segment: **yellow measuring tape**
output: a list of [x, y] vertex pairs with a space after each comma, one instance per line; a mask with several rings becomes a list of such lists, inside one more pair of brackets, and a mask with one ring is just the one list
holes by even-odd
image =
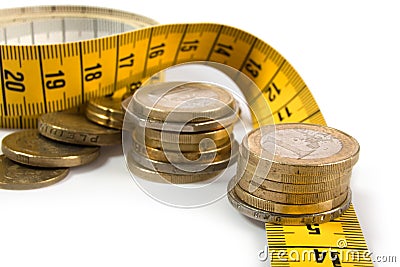
[[[40, 114], [70, 108], [87, 101], [90, 97], [108, 95], [121, 88], [127, 87], [133, 90], [154, 74], [168, 67], [187, 62], [201, 61], [225, 64], [246, 75], [256, 84], [259, 90], [246, 89], [245, 85], [240, 87], [255, 117], [254, 125], [267, 123], [272, 120], [276, 123], [289, 122], [304, 122], [318, 124], [325, 124], [322, 114], [307, 86], [291, 65], [275, 50], [265, 42], [246, 32], [229, 26], [208, 23], [190, 24], [156, 25], [155, 21], [141, 16], [120, 11], [90, 7], [68, 6], [45, 6], [37, 7], [0, 10], [0, 76], [2, 93], [0, 100], [0, 126], [11, 128], [27, 128], [36, 126], [36, 119]], [[269, 248], [288, 252], [287, 256], [277, 257], [274, 253], [271, 262], [272, 266], [313, 266], [324, 266], [370, 266], [371, 261], [347, 262], [340, 260], [328, 260], [329, 255], [337, 255], [331, 251], [326, 253], [321, 249], [336, 248], [339, 239], [346, 243], [348, 248], [363, 251], [367, 250], [357, 219], [352, 209], [334, 222], [318, 226], [303, 227], [266, 225]], [[306, 249], [314, 250], [314, 258], [306, 264], [301, 261], [294, 261], [289, 249], [297, 249], [301, 252]], [[266, 111], [262, 103], [267, 103], [272, 113]], [[42, 44], [37, 44], [39, 38]]]

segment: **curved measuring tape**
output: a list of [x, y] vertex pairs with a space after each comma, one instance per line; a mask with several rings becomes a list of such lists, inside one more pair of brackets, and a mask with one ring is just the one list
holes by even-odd
[[[244, 73], [257, 85], [260, 90], [248, 90], [242, 88], [243, 93], [255, 115], [258, 115], [260, 124], [271, 119], [263, 117], [263, 106], [266, 101], [269, 105], [275, 122], [306, 122], [320, 124], [325, 123], [317, 104], [304, 82], [295, 70], [281, 55], [265, 42], [242, 30], [219, 24], [180, 24], [151, 26], [156, 22], [138, 15], [105, 9], [84, 7], [54, 6], [5, 10], [0, 13], [0, 45], [0, 61], [1, 86], [2, 92], [0, 106], [1, 126], [14, 128], [35, 126], [37, 116], [42, 113], [60, 110], [75, 106], [84, 102], [90, 97], [109, 94], [122, 87], [136, 87], [153, 74], [168, 67], [181, 63], [195, 61], [210, 61], [224, 64]], [[45, 43], [52, 43], [37, 45], [38, 39]], [[76, 41], [78, 37], [86, 39]]]
[[[249, 89], [240, 81], [236, 81], [243, 93], [253, 113], [255, 125], [270, 122], [305, 122], [325, 125], [324, 119], [314, 99], [306, 85], [294, 68], [275, 50], [265, 42], [246, 32], [229, 26], [208, 23], [190, 24], [157, 25], [155, 21], [138, 15], [109, 9], [75, 6], [43, 6], [0, 10], [0, 84], [2, 93], [0, 100], [0, 126], [11, 128], [28, 128], [36, 126], [36, 119], [40, 114], [70, 108], [80, 104], [92, 97], [110, 94], [118, 89], [126, 87], [136, 89], [152, 75], [168, 67], [187, 62], [200, 61], [222, 63], [246, 75], [258, 86], [257, 90]], [[351, 206], [349, 211], [337, 220], [321, 225], [310, 225], [306, 227], [266, 225], [269, 246], [271, 251], [282, 254], [271, 254], [271, 266], [304, 266], [305, 262], [290, 258], [308, 249], [312, 255], [307, 265], [311, 264], [332, 266], [372, 266], [371, 259], [360, 254], [368, 251], [355, 214]], [[350, 251], [349, 255], [360, 256], [357, 262], [348, 258], [331, 257], [337, 255], [345, 256], [345, 251]], [[264, 111], [266, 102], [272, 113]], [[235, 77], [234, 73], [227, 73], [234, 81]], [[339, 253], [333, 249], [343, 249]]]

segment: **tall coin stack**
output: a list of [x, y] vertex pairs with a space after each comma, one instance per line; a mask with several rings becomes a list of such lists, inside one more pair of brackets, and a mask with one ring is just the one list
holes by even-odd
[[[158, 182], [183, 183], [191, 183], [206, 180], [216, 176], [236, 159], [239, 144], [234, 140], [233, 127], [238, 115], [238, 106], [232, 94], [222, 87], [207, 83], [193, 82], [168, 82], [160, 84], [145, 86], [136, 92], [131, 100], [124, 100], [126, 112], [124, 130], [128, 130], [132, 143], [131, 151], [127, 151], [127, 159], [129, 168], [133, 174], [145, 179]], [[129, 107], [126, 106], [127, 101], [130, 101]]]
[[228, 187], [228, 198], [232, 205], [242, 213], [248, 216], [262, 221], [280, 224], [293, 225], [314, 224], [326, 222], [338, 217], [348, 208], [351, 202], [350, 180], [352, 168], [359, 158], [359, 143], [352, 137], [335, 129], [318, 125], [299, 123], [290, 123], [288, 124], [268, 125], [254, 130], [247, 134], [240, 147], [236, 178], [232, 179]]

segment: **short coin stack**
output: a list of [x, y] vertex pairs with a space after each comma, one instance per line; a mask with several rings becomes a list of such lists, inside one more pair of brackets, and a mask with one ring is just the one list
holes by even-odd
[[125, 105], [126, 110], [125, 125], [131, 124], [130, 128], [124, 125], [124, 131], [128, 130], [132, 143], [132, 147], [127, 156], [128, 165], [132, 173], [145, 179], [158, 182], [181, 183], [191, 183], [206, 180], [216, 176], [233, 162], [237, 154], [238, 144], [234, 141], [233, 126], [237, 119], [238, 113], [238, 106], [232, 94], [224, 88], [212, 84], [195, 82], [169, 82], [161, 84], [145, 86], [136, 92], [133, 96], [128, 107]]
[[352, 168], [359, 158], [359, 144], [354, 138], [338, 130], [324, 126], [298, 123], [283, 124], [263, 126], [248, 133], [240, 147], [240, 155], [238, 160], [237, 175], [230, 183], [228, 187], [228, 198], [233, 206], [245, 215], [262, 221], [281, 224], [294, 225], [310, 224], [327, 222], [341, 215], [349, 206], [351, 201], [350, 180]]
[[86, 117], [91, 121], [101, 125], [115, 129], [121, 130], [123, 125], [124, 115], [121, 104], [121, 100], [110, 97], [101, 97], [99, 98], [95, 98], [90, 100], [87, 105], [86, 110]]
[[51, 185], [61, 180], [67, 176], [70, 167], [80, 166], [94, 161], [100, 155], [100, 147], [121, 144], [121, 131], [104, 122], [110, 121], [115, 118], [122, 119], [114, 114], [122, 114], [122, 108], [114, 108], [121, 100], [103, 97], [91, 100], [87, 106], [99, 114], [101, 109], [106, 111], [101, 114], [104, 118], [96, 123], [88, 120], [84, 113], [90, 112], [85, 108], [79, 112], [71, 111], [48, 113], [42, 115], [38, 122], [38, 130], [21, 130], [8, 135], [2, 141], [2, 150], [4, 154], [0, 156], [0, 188], [9, 189], [33, 189]]

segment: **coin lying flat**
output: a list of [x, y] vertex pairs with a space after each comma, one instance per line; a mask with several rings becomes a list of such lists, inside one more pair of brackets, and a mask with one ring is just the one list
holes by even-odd
[[280, 192], [273, 191], [261, 186], [242, 186], [243, 183], [237, 184], [246, 192], [254, 196], [262, 199], [268, 201], [284, 204], [312, 204], [319, 203], [334, 199], [342, 194], [347, 193], [348, 189], [348, 186], [334, 188], [327, 191], [308, 193], [296, 194], [292, 193]]
[[212, 140], [219, 140], [228, 138], [230, 134], [232, 134], [233, 129], [233, 125], [230, 125], [225, 128], [212, 131], [195, 133], [186, 133], [166, 131], [161, 130], [147, 129], [149, 128], [139, 129], [137, 128], [135, 129], [138, 133], [145, 134], [147, 138], [169, 143], [192, 144], [198, 144], [204, 139], [208, 138]]
[[[343, 170], [342, 172], [330, 173], [321, 173], [304, 170], [300, 175], [295, 171], [291, 173], [282, 173], [276, 170], [271, 169], [269, 170], [263, 166], [258, 166], [258, 167], [249, 161], [246, 162], [246, 159], [242, 156], [239, 156], [238, 160], [237, 171], [238, 176], [241, 177], [244, 172], [248, 171], [259, 177], [267, 177], [266, 179], [277, 182], [289, 184], [300, 184], [307, 185], [314, 184], [325, 183], [329, 181], [335, 180], [345, 175], [351, 175], [352, 170], [351, 168]], [[239, 154], [241, 155], [241, 150], [239, 146]]]
[[276, 170], [282, 173], [298, 173], [298, 174], [314, 172], [325, 173], [337, 173], [354, 166], [358, 159], [360, 147], [357, 141], [352, 137], [340, 131], [333, 128], [316, 125], [301, 123], [290, 123], [286, 124], [270, 125], [258, 128], [249, 133], [243, 141], [241, 153], [250, 162], [254, 165], [258, 165], [272, 170]]
[[121, 131], [101, 126], [91, 122], [85, 118], [86, 115], [62, 112], [51, 113], [43, 114], [38, 121], [38, 129], [41, 134], [51, 139], [66, 143], [83, 145], [104, 146], [121, 144], [122, 136]]
[[108, 97], [100, 97], [96, 98], [91, 98], [88, 103], [86, 108], [90, 110], [94, 113], [108, 117], [114, 120], [120, 121], [122, 122], [124, 118], [124, 113], [121, 105], [122, 99], [118, 98]]
[[0, 188], [5, 189], [16, 190], [20, 190], [35, 189], [44, 187], [52, 185], [60, 181], [66, 177], [69, 172], [69, 168], [44, 168], [32, 167], [25, 165], [19, 164], [12, 161], [3, 155], [0, 155]]
[[237, 155], [237, 151], [232, 151], [230, 157], [220, 161], [216, 161], [209, 163], [177, 163], [163, 162], [150, 159], [132, 151], [132, 159], [139, 164], [148, 169], [155, 171], [172, 174], [191, 175], [195, 173], [210, 173], [220, 171], [226, 168], [235, 162]]
[[237, 176], [238, 182], [242, 188], [249, 192], [253, 190], [257, 187], [277, 192], [296, 194], [303, 194], [323, 192], [331, 190], [336, 188], [340, 191], [343, 191], [350, 186], [351, 173], [344, 174], [344, 175], [336, 179], [326, 181], [320, 183], [300, 184], [280, 182], [277, 182], [273, 180], [269, 180], [269, 177], [265, 178], [256, 175], [248, 170], [245, 170], [241, 177]]
[[244, 202], [256, 208], [266, 211], [283, 214], [293, 214], [297, 215], [302, 214], [309, 214], [325, 212], [336, 208], [342, 204], [349, 197], [350, 191], [346, 192], [335, 198], [322, 202], [310, 204], [284, 204], [263, 199], [259, 197], [253, 195], [247, 192], [238, 185], [236, 185], [233, 189], [238, 197]]
[[210, 83], [188, 82], [165, 82], [167, 83], [146, 86], [137, 91], [133, 96], [131, 105], [133, 113], [141, 117], [164, 121], [173, 122], [206, 121], [231, 115], [235, 113], [235, 100], [232, 94], [224, 88]]
[[210, 162], [223, 160], [231, 156], [231, 150], [238, 150], [238, 143], [234, 140], [233, 145], [229, 142], [223, 146], [211, 150], [203, 151], [195, 151], [183, 152], [177, 153], [173, 151], [166, 151], [148, 146], [142, 144], [133, 139], [133, 150], [137, 153], [143, 156], [157, 161], [166, 162], [171, 162], [182, 163], [188, 161], [194, 161], [202, 163], [210, 163]]
[[194, 183], [208, 180], [214, 178], [219, 175], [221, 171], [212, 172], [208, 173], [193, 173], [184, 175], [180, 174], [174, 174], [164, 173], [148, 169], [139, 164], [134, 160], [132, 159], [131, 155], [128, 155], [127, 160], [127, 164], [129, 169], [131, 173], [140, 178], [150, 181], [160, 183], [184, 184], [190, 183]]
[[337, 207], [333, 209], [323, 212], [307, 214], [301, 214], [297, 215], [277, 213], [263, 210], [255, 207], [245, 202], [240, 199], [232, 188], [235, 184], [231, 183], [235, 180], [233, 178], [228, 186], [228, 192], [227, 197], [232, 206], [236, 209], [242, 214], [250, 218], [265, 222], [276, 223], [274, 224], [293, 225], [320, 224], [323, 223], [328, 222], [342, 215], [349, 207], [351, 203], [351, 191], [348, 195], [344, 202]]
[[235, 110], [233, 114], [228, 116], [202, 122], [166, 122], [146, 117], [142, 117], [128, 110], [128, 108], [131, 98], [122, 101], [122, 106], [127, 114], [125, 121], [130, 121], [139, 127], [144, 128], [148, 128], [158, 130], [168, 131], [175, 132], [186, 132], [190, 133], [197, 132], [203, 132], [221, 129], [230, 125], [234, 124], [239, 118], [238, 113], [239, 109], [238, 105], [235, 105]]
[[108, 117], [108, 116], [96, 113], [89, 108], [87, 108], [85, 114], [87, 119], [91, 120], [90, 121], [100, 125], [119, 130], [121, 130], [123, 126], [123, 121], [117, 120], [111, 117]]
[[155, 148], [164, 150], [182, 152], [192, 152], [212, 150], [221, 147], [225, 146], [230, 143], [234, 138], [233, 134], [226, 138], [217, 140], [205, 139], [202, 140], [198, 143], [189, 144], [173, 143], [158, 140], [145, 137], [138, 136], [138, 132], [134, 131], [132, 137], [132, 138], [136, 139], [138, 143]]
[[2, 143], [2, 150], [5, 156], [14, 161], [31, 166], [46, 167], [72, 167], [86, 164], [93, 161], [99, 156], [100, 148], [93, 146], [78, 146], [57, 142], [42, 136], [37, 130], [25, 130], [12, 133], [3, 138]]

